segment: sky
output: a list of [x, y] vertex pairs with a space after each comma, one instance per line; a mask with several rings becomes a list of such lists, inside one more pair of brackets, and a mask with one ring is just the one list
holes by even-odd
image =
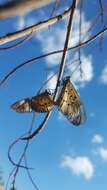
[[[31, 142], [27, 152], [28, 164], [30, 167], [34, 168], [31, 172], [33, 178], [40, 190], [58, 189], [65, 190], [73, 189], [80, 190], [102, 190], [100, 189], [106, 190], [107, 184], [107, 135], [106, 131], [107, 125], [107, 56], [107, 39], [105, 33], [102, 38], [95, 41], [81, 48], [81, 61], [82, 77], [80, 74], [79, 62], [77, 61], [78, 57], [78, 51], [69, 51], [66, 62], [68, 66], [65, 70], [64, 76], [69, 75], [71, 80], [77, 89], [83, 103], [84, 103], [87, 119], [83, 125], [76, 127], [71, 123], [55, 108], [44, 130], [35, 138]], [[12, 75], [0, 88], [0, 167], [3, 172], [3, 177], [5, 184], [13, 167], [9, 161], [7, 154], [9, 145], [19, 136], [28, 131], [32, 118], [32, 114], [20, 114], [11, 109], [10, 105], [20, 99], [34, 96], [42, 85], [44, 81], [58, 71], [58, 67], [60, 63], [61, 55], [55, 55], [36, 61], [32, 65], [27, 65]], [[68, 18], [66, 19], [35, 34], [34, 34], [32, 38], [19, 47], [5, 51], [0, 51], [0, 62], [1, 64], [0, 75], [1, 80], [11, 69], [27, 60], [45, 53], [63, 48], [66, 33], [66, 29]], [[47, 19], [51, 14], [53, 5], [48, 6], [22, 16], [4, 20], [0, 20], [0, 36], [6, 35], [7, 33], [14, 32], [41, 21], [43, 19]], [[99, 4], [94, 1], [90, 4], [87, 4], [91, 1], [85, 1], [82, 13], [82, 39], [85, 40], [100, 30], [105, 25], [106, 27], [106, 10], [102, 23], [101, 18], [97, 21], [97, 25], [93, 26], [95, 19], [99, 12]], [[16, 185], [17, 189], [24, 190], [33, 190], [34, 188], [29, 180], [29, 179], [25, 170], [21, 169], [17, 178]], [[77, 9], [74, 18], [73, 26], [70, 38], [69, 47], [75, 45], [78, 41], [79, 9]], [[21, 152], [23, 149], [24, 143], [19, 143], [14, 149], [12, 155], [15, 161], [17, 161]], [[70, 1], [61, 0], [61, 4], [56, 13], [61, 12], [70, 5]], [[57, 78], [56, 74], [49, 83], [44, 88], [54, 90]], [[35, 121], [34, 130], [38, 125], [45, 114], [37, 114], [37, 117]], [[8, 43], [8, 46], [17, 42]], [[6, 48], [7, 45], [1, 46]], [[1, 4], [5, 1], [0, 1]]]

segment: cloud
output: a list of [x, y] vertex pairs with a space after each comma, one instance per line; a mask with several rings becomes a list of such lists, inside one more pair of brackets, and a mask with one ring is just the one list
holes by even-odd
[[107, 161], [107, 148], [101, 147], [99, 149], [98, 147], [97, 154], [105, 161]]
[[25, 25], [25, 20], [24, 16], [19, 16], [21, 17], [17, 17], [15, 23], [14, 21], [14, 26], [15, 30], [21, 30], [25, 28], [26, 24]]
[[[42, 50], [45, 53], [56, 50], [63, 49], [66, 36], [66, 30], [67, 22], [68, 18], [67, 18], [55, 25], [50, 27], [49, 29], [45, 29], [40, 31], [36, 33], [35, 38], [35, 39], [39, 40]], [[68, 70], [68, 75], [72, 76], [71, 77], [71, 80], [75, 83], [76, 81], [77, 88], [82, 87], [84, 87], [87, 82], [91, 81], [93, 77], [93, 73], [92, 56], [90, 55], [84, 55], [86, 54], [82, 51], [81, 55], [81, 59], [82, 63], [81, 62], [82, 78], [81, 75], [79, 64], [79, 63], [70, 64], [72, 65]], [[74, 19], [73, 26], [69, 42], [69, 47], [70, 47], [77, 44], [79, 39], [78, 40], [79, 32], [79, 12], [77, 9], [74, 16]], [[34, 24], [35, 20], [33, 17], [29, 18], [29, 19], [23, 16], [24, 17], [20, 17], [16, 23], [18, 29], [22, 29], [26, 26]], [[61, 55], [63, 54], [56, 54], [46, 57], [46, 61], [48, 66], [54, 66], [60, 64], [61, 60]], [[88, 37], [88, 33], [86, 32], [90, 27], [91, 23], [85, 19], [85, 16], [83, 12], [82, 15], [82, 39], [86, 39]], [[76, 58], [77, 60], [78, 56], [78, 53], [73, 53], [75, 54], [70, 54], [72, 57], [69, 56], [69, 53], [68, 56], [68, 64]], [[73, 75], [73, 70], [77, 65], [77, 68]], [[73, 66], [74, 64], [74, 68]]]
[[[79, 25], [80, 19], [79, 21], [80, 17], [80, 13], [79, 10], [76, 10], [74, 16], [73, 24], [72, 33], [71, 32], [72, 37], [70, 41], [69, 45], [72, 46], [76, 45], [79, 41]], [[82, 12], [82, 16], [81, 29], [81, 40], [83, 41], [88, 39], [90, 32], [87, 33], [87, 32], [89, 29], [91, 25], [91, 22], [86, 20], [84, 13], [85, 12]]]
[[[68, 73], [71, 77], [72, 81], [77, 83], [80, 87], [84, 87], [86, 83], [92, 80], [94, 74], [93, 73], [92, 57], [91, 55], [86, 55], [82, 53], [81, 56], [81, 62], [82, 60], [81, 65], [81, 71], [80, 68], [77, 64], [79, 63], [75, 64], [74, 62], [74, 65], [76, 69], [76, 71], [73, 67], [71, 63], [71, 67], [69, 67]], [[82, 74], [81, 72], [82, 69]], [[77, 58], [77, 55], [76, 56]]]
[[[63, 49], [66, 36], [66, 30], [67, 22], [68, 18], [64, 20], [63, 19], [62, 24], [58, 24], [54, 26], [51, 26], [49, 30], [42, 30], [36, 34], [36, 40], [37, 38], [40, 42], [42, 49], [43, 52], [45, 53], [56, 50]], [[79, 69], [79, 64], [74, 62], [69, 68], [67, 74], [70, 75], [73, 82], [77, 82], [78, 84], [77, 88], [78, 87], [84, 87], [87, 82], [91, 81], [93, 77], [93, 73], [92, 56], [90, 55], [85, 55], [85, 54], [82, 50], [81, 57], [81, 61], [82, 61], [81, 65], [82, 73], [83, 73], [81, 78], [81, 76], [80, 67]], [[73, 46], [77, 44], [79, 39], [78, 40], [79, 28], [79, 11], [77, 10], [75, 14], [72, 31], [71, 34], [69, 42], [69, 47]], [[54, 66], [59, 64], [61, 60], [61, 55], [63, 54], [53, 54], [55, 55], [48, 56], [46, 59], [48, 66]], [[86, 32], [90, 27], [91, 23], [85, 19], [84, 13], [82, 13], [82, 39], [86, 39], [88, 37], [88, 33]], [[68, 53], [67, 62], [68, 64], [72, 62], [74, 60], [78, 58], [78, 53], [76, 53], [74, 52], [70, 57]], [[75, 70], [74, 74], [72, 74], [74, 70]], [[74, 68], [78, 67], [77, 68], [77, 69]]]
[[107, 84], [107, 66], [105, 66], [105, 67], [102, 71], [100, 78], [100, 80], [103, 84]]
[[103, 143], [103, 139], [104, 140], [102, 136], [99, 134], [95, 134], [92, 139], [92, 143], [96, 144], [100, 144]]
[[[64, 43], [66, 36], [66, 29], [68, 21], [68, 18], [66, 18], [60, 23], [60, 22], [57, 24], [53, 26], [50, 26], [49, 30], [42, 30], [36, 34], [36, 40], [37, 38], [40, 42], [41, 43], [42, 51], [46, 53], [46, 52], [55, 51], [53, 50], [63, 49], [64, 45]], [[69, 47], [73, 46], [77, 44], [79, 39], [78, 40], [79, 32], [79, 12], [77, 9], [74, 18], [73, 26], [69, 42]], [[91, 23], [85, 19], [84, 13], [82, 13], [82, 39], [88, 37], [88, 33], [85, 32], [89, 29]], [[56, 55], [50, 56], [46, 58], [48, 65], [56, 65], [60, 63], [61, 54], [56, 54]]]
[[[56, 82], [57, 82], [57, 75], [54, 75], [54, 72], [50, 72], [50, 74], [48, 75], [47, 80], [50, 78], [51, 76], [52, 78], [49, 80], [49, 82], [46, 84], [46, 88], [51, 90], [51, 89], [55, 89], [56, 86]], [[53, 77], [52, 76], [53, 76]]]
[[93, 177], [94, 173], [94, 168], [93, 164], [89, 158], [85, 156], [83, 156], [73, 157], [68, 155], [66, 156], [65, 156], [61, 163], [61, 166], [67, 168], [71, 170], [69, 171], [72, 171], [75, 175], [79, 176], [81, 175], [87, 180], [89, 180]]
[[33, 25], [37, 22], [37, 18], [30, 16], [29, 17], [25, 16], [19, 16], [21, 17], [16, 17], [16, 21], [14, 23], [14, 28], [17, 30], [21, 30], [25, 28]]
[[[45, 53], [52, 51], [55, 51], [59, 49], [62, 49], [64, 45], [65, 33], [65, 29], [63, 28], [58, 27], [54, 29], [52, 28], [49, 29], [51, 30], [43, 30], [39, 32], [36, 36], [36, 37], [41, 43], [42, 51]], [[46, 59], [48, 66], [51, 66], [59, 64], [61, 59], [61, 54], [54, 54], [56, 55], [48, 56]]]

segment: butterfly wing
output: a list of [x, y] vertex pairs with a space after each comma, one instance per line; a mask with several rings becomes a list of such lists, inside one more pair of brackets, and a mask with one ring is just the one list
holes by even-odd
[[51, 110], [53, 106], [54, 105], [52, 96], [47, 92], [49, 91], [45, 91], [45, 92], [40, 94], [37, 96], [32, 97], [31, 101], [31, 105], [32, 109], [36, 112], [47, 112], [51, 111]]
[[16, 110], [16, 112], [22, 113], [35, 111], [36, 112], [49, 112], [52, 108], [54, 104], [53, 101], [53, 99], [50, 93], [47, 92], [49, 91], [46, 91], [38, 95], [31, 98], [31, 99], [29, 98], [23, 99], [16, 102], [10, 107], [15, 110]]
[[24, 99], [18, 101], [11, 105], [11, 108], [15, 110], [17, 112], [21, 113], [32, 112], [33, 111], [31, 107], [31, 100], [28, 98]]
[[61, 92], [57, 101], [57, 104], [61, 112], [66, 116], [69, 121], [75, 125], [79, 125], [84, 122], [85, 119], [82, 118], [85, 117], [85, 112], [82, 104], [80, 100], [80, 98], [76, 90], [70, 80], [70, 78], [67, 78], [64, 82]]

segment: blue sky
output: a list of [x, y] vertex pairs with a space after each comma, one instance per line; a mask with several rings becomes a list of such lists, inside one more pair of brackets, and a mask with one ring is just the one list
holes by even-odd
[[[78, 62], [74, 62], [72, 61], [78, 58], [78, 53], [73, 51], [68, 53], [67, 64], [72, 63], [68, 68], [65, 75], [70, 75], [72, 83], [73, 82], [78, 90], [84, 104], [87, 115], [87, 121], [83, 126], [77, 127], [73, 126], [67, 119], [58, 112], [57, 108], [55, 108], [43, 132], [35, 139], [31, 141], [27, 154], [29, 166], [35, 168], [31, 173], [40, 190], [57, 189], [66, 190], [70, 189], [83, 190], [85, 189], [90, 190], [106, 190], [107, 184], [107, 135], [106, 131], [107, 123], [107, 59], [106, 55], [107, 45], [106, 33], [103, 39], [102, 49], [101, 49], [99, 40], [96, 41], [89, 45], [82, 48], [81, 53], [83, 76], [81, 79], [79, 69], [78, 67], [75, 72], [73, 72], [78, 65]], [[0, 166], [3, 171], [3, 175], [5, 183], [12, 168], [12, 164], [8, 161], [7, 154], [8, 148], [13, 140], [28, 130], [31, 122], [32, 116], [31, 114], [19, 114], [10, 109], [10, 105], [19, 99], [35, 95], [38, 90], [46, 79], [57, 71], [60, 60], [60, 56], [56, 55], [38, 61], [30, 65], [25, 66], [24, 68], [14, 74], [4, 85], [0, 87], [0, 126], [1, 130], [0, 135]], [[0, 74], [0, 79], [9, 71], [17, 65], [31, 58], [53, 50], [59, 49], [63, 47], [67, 19], [47, 29], [34, 34], [33, 38], [28, 41], [23, 45], [13, 50], [3, 51], [0, 52], [0, 61], [1, 65]], [[45, 7], [44, 9], [32, 12], [26, 15], [5, 20], [6, 21], [0, 21], [0, 36], [4, 35], [10, 32], [14, 32], [27, 26], [38, 22], [43, 18], [47, 18], [50, 13]], [[102, 26], [100, 19], [97, 28], [93, 29], [85, 36], [87, 30], [91, 27], [92, 21], [99, 9], [97, 4], [92, 4], [89, 6], [85, 3], [85, 9], [82, 14], [82, 23], [83, 39], [87, 39], [91, 35], [100, 30]], [[17, 185], [18, 189], [34, 190], [27, 176], [26, 171], [20, 170], [17, 180]], [[78, 31], [77, 31], [79, 16], [79, 12], [77, 9], [75, 16], [75, 21], [73, 28], [72, 40], [70, 40], [70, 46], [78, 42]], [[16, 161], [23, 147], [20, 143], [13, 151], [13, 156]], [[56, 77], [55, 77], [44, 87], [52, 89], [55, 87]], [[35, 123], [35, 127], [38, 127], [40, 114], [38, 114]], [[65, 4], [60, 9], [60, 11], [64, 9]]]

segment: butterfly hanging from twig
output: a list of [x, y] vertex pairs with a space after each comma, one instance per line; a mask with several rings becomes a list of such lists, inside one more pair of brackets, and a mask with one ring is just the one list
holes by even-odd
[[36, 112], [47, 112], [51, 111], [51, 110], [54, 105], [58, 106], [59, 109], [63, 115], [65, 115], [68, 120], [75, 125], [79, 125], [85, 122], [86, 118], [85, 110], [83, 105], [77, 92], [70, 80], [70, 77], [66, 77], [64, 80], [61, 91], [60, 92], [58, 96], [58, 98], [56, 102], [53, 101], [53, 97], [51, 93], [50, 92], [46, 90], [46, 91], [38, 95], [31, 98], [27, 98], [22, 100], [20, 100], [13, 104], [11, 107], [18, 112], [22, 113], [35, 111]]

